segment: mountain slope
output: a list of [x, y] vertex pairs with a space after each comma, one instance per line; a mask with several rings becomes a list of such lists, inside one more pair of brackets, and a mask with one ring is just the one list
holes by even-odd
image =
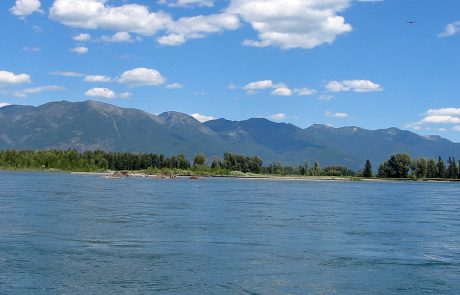
[[26, 106], [7, 106], [0, 109], [0, 149], [63, 149], [74, 148], [82, 151], [100, 149], [111, 151], [150, 152], [171, 155], [182, 153], [191, 158], [197, 153], [205, 153], [209, 159], [216, 156], [221, 157], [224, 152], [240, 153], [250, 156], [257, 155], [263, 158], [264, 162], [279, 161], [285, 164], [300, 164], [307, 160], [310, 164], [318, 160], [322, 166], [331, 165], [344, 165], [358, 170], [368, 158], [376, 166], [394, 153], [407, 153], [414, 157], [443, 157], [454, 156], [460, 159], [460, 145], [438, 136], [421, 136], [411, 132], [393, 128], [377, 130], [368, 130], [357, 127], [334, 128], [323, 125], [316, 125], [303, 129], [291, 124], [277, 123], [264, 119], [251, 119], [243, 121], [232, 121], [221, 119], [210, 121], [203, 124], [188, 115], [176, 112], [165, 112], [158, 116], [134, 109], [121, 108], [108, 104], [94, 101], [76, 102], [61, 101], [48, 103], [38, 107]]

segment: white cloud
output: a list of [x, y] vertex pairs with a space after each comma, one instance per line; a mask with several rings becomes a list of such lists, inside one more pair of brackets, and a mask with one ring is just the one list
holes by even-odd
[[186, 42], [186, 38], [182, 35], [178, 34], [168, 34], [170, 35], [163, 36], [161, 37], [157, 40], [159, 44], [163, 45], [172, 46], [176, 46], [181, 45]]
[[[160, 44], [172, 46], [180, 45], [190, 39], [203, 38], [210, 34], [238, 29], [242, 20], [250, 25], [258, 34], [258, 40], [244, 40], [244, 44], [257, 47], [276, 46], [284, 48], [300, 48], [309, 49], [320, 45], [333, 43], [337, 37], [352, 30], [351, 25], [346, 23], [344, 17], [337, 15], [350, 6], [352, 0], [291, 0], [287, 2], [282, 0], [230, 0], [228, 6], [215, 14], [188, 16], [174, 20], [171, 15], [162, 11], [153, 12], [145, 5], [127, 3], [119, 6], [110, 5], [108, 0], [55, 0], [51, 6], [49, 15], [51, 19], [75, 28], [92, 29], [102, 29], [148, 36], [152, 36], [161, 33], [157, 40]], [[215, 4], [213, 0], [159, 0], [158, 3], [176, 7], [187, 7], [194, 6], [211, 7]]]
[[91, 40], [91, 35], [86, 33], [82, 33], [73, 37], [73, 40], [80, 42], [85, 42]]
[[220, 14], [205, 15], [201, 15], [189, 17], [183, 17], [173, 22], [169, 23], [167, 27], [168, 34], [159, 38], [158, 42], [163, 45], [175, 46], [176, 45], [181, 45], [189, 39], [203, 38], [212, 33], [217, 33], [229, 30], [234, 30], [239, 28], [240, 22], [237, 15], [225, 13], [218, 13]]
[[76, 72], [68, 71], [54, 71], [49, 74], [54, 75], [68, 77], [83, 77], [87, 75], [85, 74], [84, 74]]
[[327, 90], [333, 92], [345, 92], [350, 91], [363, 93], [364, 92], [371, 92], [382, 91], [383, 89], [380, 85], [371, 81], [367, 80], [345, 80], [343, 81], [330, 81], [326, 86]]
[[128, 98], [132, 96], [133, 94], [130, 92], [123, 92], [122, 94], [121, 92], [119, 96], [122, 98]]
[[170, 83], [172, 84], [168, 84], [166, 87], [169, 89], [179, 89], [183, 88], [183, 85], [179, 83]]
[[11, 105], [10, 103], [6, 102], [0, 102], [0, 108]]
[[209, 7], [213, 7], [214, 5], [214, 1], [212, 0], [161, 0], [157, 2], [160, 4], [165, 4], [171, 7], [187, 7], [196, 6]]
[[239, 88], [239, 86], [233, 83], [231, 83], [226, 87], [230, 90], [235, 90]]
[[439, 109], [429, 109], [427, 113], [428, 115], [432, 115], [449, 116], [460, 116], [460, 108], [443, 108]]
[[17, 74], [7, 71], [0, 71], [0, 86], [5, 85], [14, 85], [26, 83], [30, 83], [31, 81], [30, 76], [27, 74]]
[[209, 121], [216, 119], [212, 116], [208, 116], [202, 115], [198, 113], [193, 113], [195, 114], [191, 114], [192, 117], [199, 121], [203, 123]]
[[41, 4], [39, 0], [16, 0], [16, 1], [14, 6], [10, 8], [10, 12], [15, 15], [20, 17], [23, 18], [32, 14], [36, 12], [42, 13], [44, 12], [40, 9], [41, 5]]
[[85, 95], [89, 97], [99, 97], [104, 98], [111, 99], [116, 97], [116, 93], [112, 90], [107, 88], [92, 88], [85, 92]]
[[334, 99], [334, 96], [325, 94], [323, 94], [319, 96], [318, 99], [318, 100], [325, 101], [330, 101]]
[[260, 81], [252, 82], [246, 85], [241, 89], [246, 90], [259, 90], [270, 89], [274, 87], [273, 85], [273, 81], [269, 80], [262, 80]]
[[315, 94], [317, 91], [315, 89], [303, 88], [297, 88], [299, 89], [294, 89], [294, 93], [299, 96], [307, 96]]
[[444, 38], [453, 36], [460, 32], [460, 21], [457, 21], [453, 23], [447, 25], [445, 29], [442, 33], [438, 34], [439, 37]]
[[50, 18], [71, 27], [90, 29], [104, 29], [134, 33], [142, 35], [151, 36], [160, 30], [164, 29], [172, 20], [170, 16], [163, 12], [150, 12], [147, 6], [136, 4], [127, 4], [120, 6], [110, 6], [106, 4], [107, 0], [55, 0], [50, 9]]
[[335, 112], [326, 111], [325, 114], [325, 116], [330, 117], [338, 118], [343, 119], [347, 118], [349, 115], [346, 113], [342, 112], [338, 112], [334, 113]]
[[38, 47], [30, 47], [24, 46], [22, 49], [23, 51], [28, 52], [37, 53], [41, 51], [42, 50]]
[[[432, 129], [425, 126], [436, 125], [447, 125], [460, 124], [460, 108], [441, 108], [439, 109], [429, 109], [425, 114], [422, 120], [418, 121], [418, 122], [406, 124], [405, 127], [410, 128], [416, 130], [427, 130]], [[438, 131], [442, 131], [440, 129], [448, 130], [442, 126], [441, 128], [437, 128]], [[452, 127], [455, 128], [456, 126]]]
[[246, 22], [250, 24], [254, 30], [258, 32], [259, 40], [245, 40], [243, 44], [256, 47], [277, 46], [288, 49], [291, 48], [299, 48], [310, 49], [325, 43], [332, 43], [339, 35], [352, 31], [351, 25], [345, 23], [345, 19], [337, 14], [347, 8], [350, 4], [351, 0], [311, 0], [307, 1], [303, 0], [233, 0], [230, 5], [227, 11], [238, 15]]
[[89, 51], [87, 47], [81, 46], [77, 46], [79, 47], [76, 47], [70, 50], [70, 51], [80, 55], [86, 54]]
[[89, 75], [84, 78], [85, 83], [86, 82], [90, 82], [92, 83], [101, 82], [110, 82], [111, 80], [111, 78], [106, 76], [100, 75]]
[[133, 87], [142, 86], [156, 86], [164, 84], [166, 80], [161, 74], [160, 72], [154, 69], [142, 68], [137, 68], [135, 69], [129, 70], [122, 73], [118, 80], [119, 83], [126, 84]]
[[454, 126], [452, 129], [453, 131], [457, 131], [460, 132], [460, 125], [456, 125], [458, 126]]
[[127, 42], [131, 43], [134, 42], [134, 41], [131, 35], [127, 32], [118, 32], [110, 36], [105, 36], [105, 35], [101, 37], [101, 41], [107, 42], [111, 42], [118, 43]]
[[460, 118], [452, 116], [444, 115], [429, 115], [427, 116], [421, 120], [421, 123], [436, 124], [455, 124], [460, 123]]
[[281, 87], [274, 89], [271, 93], [271, 95], [276, 96], [291, 96], [293, 95], [293, 91], [290, 89], [286, 87]]
[[278, 114], [274, 114], [267, 117], [268, 118], [274, 120], [282, 120], [286, 118], [287, 116], [283, 113], [276, 113]]
[[43, 86], [31, 88], [22, 89], [22, 90], [15, 91], [11, 94], [14, 96], [24, 98], [29, 96], [27, 95], [34, 94], [44, 92], [56, 91], [60, 91], [65, 90], [65, 88], [60, 86], [50, 85], [48, 86]]

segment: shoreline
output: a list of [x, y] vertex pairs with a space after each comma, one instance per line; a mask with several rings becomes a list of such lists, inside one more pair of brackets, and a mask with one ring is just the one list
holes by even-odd
[[150, 174], [139, 172], [127, 172], [125, 176], [118, 172], [114, 171], [98, 172], [67, 171], [54, 169], [45, 170], [31, 169], [6, 169], [0, 168], [0, 171], [23, 172], [66, 173], [67, 174], [87, 176], [96, 176], [108, 179], [139, 178], [162, 179], [193, 179], [197, 180], [207, 178], [222, 178], [246, 180], [269, 180], [292, 181], [298, 181], [321, 182], [329, 181], [336, 182], [406, 182], [425, 183], [455, 183], [460, 182], [460, 180], [452, 179], [413, 179], [409, 178], [405, 179], [375, 178], [346, 177], [330, 176], [300, 176], [264, 175], [191, 175], [169, 174], [164, 173]]

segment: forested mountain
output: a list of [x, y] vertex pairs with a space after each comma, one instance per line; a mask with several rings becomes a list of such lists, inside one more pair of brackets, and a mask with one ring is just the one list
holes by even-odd
[[61, 101], [48, 103], [38, 107], [26, 106], [7, 106], [0, 109], [0, 149], [33, 149], [66, 149], [120, 151], [161, 153], [168, 156], [183, 153], [189, 158], [198, 153], [205, 153], [208, 158], [219, 157], [225, 152], [245, 154], [249, 156], [258, 155], [266, 162], [279, 161], [286, 164], [299, 164], [305, 161], [318, 161], [323, 165], [345, 165], [351, 168], [359, 169], [367, 158], [376, 164], [396, 153], [407, 153], [415, 157], [443, 157], [454, 156], [460, 159], [460, 145], [438, 136], [421, 136], [411, 132], [393, 128], [378, 130], [368, 130], [356, 127], [333, 128], [323, 125], [314, 125], [305, 129], [287, 123], [277, 123], [264, 119], [251, 119], [243, 121], [232, 121], [221, 119], [210, 121], [203, 124], [186, 114], [175, 112], [167, 112], [157, 116], [139, 110], [122, 108], [108, 104], [94, 101], [76, 102]]

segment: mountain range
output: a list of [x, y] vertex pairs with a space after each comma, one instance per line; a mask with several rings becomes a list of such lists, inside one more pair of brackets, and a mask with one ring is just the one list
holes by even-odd
[[37, 107], [17, 105], [11, 105], [0, 108], [0, 150], [11, 149], [32, 150], [73, 148], [81, 151], [99, 149], [110, 151], [147, 152], [174, 155], [181, 153], [191, 159], [197, 153], [204, 153], [208, 159], [222, 156], [224, 152], [228, 152], [261, 157], [266, 165], [274, 160], [286, 164], [299, 164], [306, 162], [319, 161], [322, 166], [331, 165], [344, 165], [353, 169], [360, 169], [368, 158], [375, 166], [396, 153], [407, 153], [414, 157], [423, 157], [432, 158], [454, 156], [460, 159], [460, 145], [439, 136], [422, 136], [412, 132], [394, 128], [370, 130], [352, 126], [339, 128], [316, 124], [304, 129], [291, 124], [274, 122], [261, 118], [254, 118], [242, 121], [234, 121], [219, 119], [201, 123], [189, 115], [177, 112], [166, 112], [159, 115], [150, 114], [140, 110], [119, 107], [101, 102], [92, 101], [76, 102], [60, 101], [45, 104]]

